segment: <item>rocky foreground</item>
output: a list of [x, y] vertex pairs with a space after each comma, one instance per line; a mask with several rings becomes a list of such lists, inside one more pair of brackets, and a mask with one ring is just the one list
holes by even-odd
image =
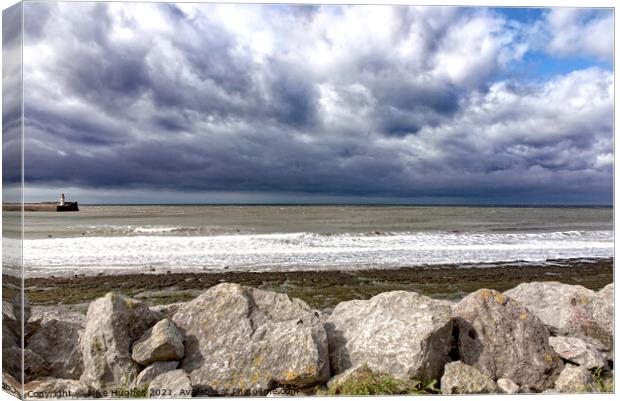
[[[162, 398], [219, 395], [256, 395], [325, 394], [483, 393], [584, 392], [613, 391], [613, 283], [596, 292], [581, 286], [552, 282], [524, 283], [503, 293], [488, 289], [476, 290], [457, 303], [429, 298], [414, 292], [394, 291], [380, 294], [370, 299], [341, 302], [328, 314], [310, 308], [305, 302], [282, 294], [229, 283], [216, 285], [191, 301], [154, 307], [112, 292], [90, 303], [87, 315], [33, 309], [26, 315], [25, 398], [145, 397]], [[3, 302], [3, 389], [17, 390], [20, 350], [17, 321], [11, 303]]]

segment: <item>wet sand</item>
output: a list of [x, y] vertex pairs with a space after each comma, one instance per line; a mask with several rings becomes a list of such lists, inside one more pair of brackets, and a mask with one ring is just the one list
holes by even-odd
[[[489, 288], [504, 291], [523, 282], [538, 281], [559, 281], [570, 284], [579, 284], [597, 291], [613, 281], [613, 258], [594, 260], [568, 260], [548, 261], [544, 265], [518, 264], [513, 263], [469, 266], [445, 265], [403, 268], [387, 270], [381, 269], [356, 271], [240, 272], [145, 274], [133, 274], [44, 278], [26, 279], [26, 292], [32, 305], [58, 305], [81, 304], [83, 309], [87, 303], [111, 291], [115, 291], [144, 301], [150, 304], [163, 304], [192, 299], [209, 288], [223, 282], [233, 282], [258, 288], [286, 293], [293, 297], [301, 298], [314, 308], [328, 311], [340, 302], [353, 299], [367, 299], [382, 292], [397, 290], [415, 291], [435, 298], [457, 300], [469, 293], [481, 288]], [[4, 299], [13, 299], [19, 281], [4, 275]]]

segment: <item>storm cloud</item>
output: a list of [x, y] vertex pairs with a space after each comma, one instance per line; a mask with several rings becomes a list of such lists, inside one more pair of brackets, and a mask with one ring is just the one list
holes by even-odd
[[[607, 66], [613, 52], [613, 13], [605, 10], [547, 10], [531, 21], [516, 19], [494, 9], [435, 7], [245, 5], [105, 3], [24, 3], [25, 180], [34, 199], [52, 188], [71, 188], [90, 194], [138, 190], [145, 202], [157, 203], [159, 193], [177, 193], [176, 202], [210, 193], [264, 194], [281, 201], [329, 196], [363, 200], [369, 197], [390, 199], [443, 198], [463, 202], [499, 202], [610, 203], [612, 197], [613, 141], [613, 74]], [[524, 78], [516, 70], [533, 53], [556, 65], [572, 59], [587, 60], [584, 68]]]

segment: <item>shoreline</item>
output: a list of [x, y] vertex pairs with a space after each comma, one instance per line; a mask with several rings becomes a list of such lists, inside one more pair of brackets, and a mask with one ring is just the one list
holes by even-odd
[[[549, 260], [543, 263], [521, 262], [508, 262], [485, 265], [476, 263], [474, 268], [461, 265], [441, 265], [406, 267], [392, 269], [242, 272], [238, 271], [216, 272], [191, 272], [112, 274], [103, 274], [96, 276], [83, 276], [44, 278], [29, 278], [25, 279], [26, 293], [32, 305], [48, 306], [59, 305], [82, 305], [113, 291], [141, 300], [152, 305], [173, 303], [189, 300], [213, 286], [223, 282], [236, 283], [266, 290], [287, 293], [290, 297], [300, 298], [314, 308], [328, 311], [340, 302], [355, 299], [366, 299], [383, 292], [397, 290], [412, 291], [435, 298], [455, 301], [481, 288], [488, 288], [504, 291], [524, 282], [539, 281], [558, 281], [568, 284], [578, 284], [596, 291], [613, 281], [613, 258], [593, 260], [579, 259]], [[19, 279], [4, 275], [4, 299], [13, 299]]]

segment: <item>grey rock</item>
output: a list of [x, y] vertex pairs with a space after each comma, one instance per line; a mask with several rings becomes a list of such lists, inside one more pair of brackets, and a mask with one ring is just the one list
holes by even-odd
[[524, 283], [504, 293], [506, 295], [520, 302], [542, 320], [551, 330], [554, 334], [573, 337], [577, 337], [587, 340], [602, 350], [611, 351], [613, 344], [613, 295], [613, 286], [605, 288], [598, 293], [579, 285], [572, 285], [555, 282], [534, 282]]
[[549, 343], [554, 350], [564, 359], [588, 369], [599, 368], [603, 368], [607, 366], [606, 358], [590, 344], [580, 338], [572, 337], [557, 336], [557, 337], [549, 337]]
[[15, 297], [13, 304], [13, 314], [18, 322], [22, 322], [22, 319], [24, 324], [29, 321], [31, 311], [31, 307], [29, 303], [28, 299], [25, 293], [18, 293]]
[[610, 283], [598, 291], [598, 296], [604, 300], [606, 302], [612, 305], [614, 304], [614, 283]]
[[[605, 351], [613, 351], [614, 314], [614, 285], [613, 283], [606, 286], [598, 292], [593, 302], [583, 307], [584, 311], [590, 314], [594, 322], [586, 326], [583, 335], [595, 338], [599, 340], [606, 346]], [[578, 328], [584, 329], [583, 325]]]
[[90, 304], [87, 315], [87, 322], [80, 341], [80, 345], [83, 356], [84, 371], [80, 380], [96, 390], [129, 386], [136, 379], [139, 372], [139, 366], [131, 357], [131, 344], [158, 321], [162, 317], [150, 310], [146, 304], [114, 293], [110, 293], [105, 296], [94, 301]]
[[594, 379], [589, 371], [583, 367], [567, 364], [555, 382], [555, 390], [562, 393], [571, 393], [594, 392], [596, 385]]
[[13, 305], [10, 301], [2, 300], [2, 312], [3, 320], [9, 320], [16, 321], [17, 319], [14, 314], [13, 309]]
[[135, 342], [132, 347], [132, 359], [142, 365], [147, 365], [153, 362], [158, 361], [180, 360], [184, 355], [183, 337], [173, 322], [166, 318], [160, 321], [142, 335], [142, 337]]
[[154, 378], [164, 373], [177, 369], [179, 365], [179, 361], [158, 361], [150, 365], [140, 372], [134, 384], [134, 387], [140, 389], [147, 387]]
[[329, 376], [329, 370], [326, 334], [317, 314], [302, 301], [290, 298], [286, 295], [233, 284], [224, 283], [211, 288], [195, 299], [182, 305], [171, 319], [185, 335], [185, 356], [180, 367], [189, 373], [195, 389], [229, 395], [233, 389], [270, 390], [277, 387], [291, 385], [303, 387], [326, 382]]
[[46, 324], [53, 320], [70, 323], [78, 326], [82, 328], [86, 325], [86, 316], [80, 313], [61, 310], [48, 307], [32, 307], [30, 318], [25, 327], [25, 336], [27, 340]]
[[80, 381], [54, 378], [50, 377], [45, 377], [25, 384], [24, 389], [29, 398], [56, 399], [65, 399], [86, 398], [90, 396], [89, 391], [89, 387]]
[[520, 387], [515, 383], [511, 380], [506, 378], [502, 378], [497, 380], [497, 385], [500, 391], [500, 392], [508, 394], [514, 394], [519, 393], [520, 389]]
[[451, 308], [445, 304], [413, 292], [394, 291], [380, 294], [368, 300], [357, 300], [339, 303], [325, 323], [328, 336], [330, 359], [333, 374], [339, 374], [349, 369], [367, 365], [372, 371], [385, 373], [397, 378], [429, 380], [440, 378], [450, 350], [452, 329]]
[[156, 312], [161, 313], [164, 317], [169, 318], [171, 318], [176, 312], [184, 303], [185, 302], [178, 302], [176, 303], [159, 305], [151, 306], [150, 309]]
[[493, 380], [486, 374], [475, 368], [460, 361], [457, 361], [446, 364], [444, 373], [441, 379], [441, 390], [443, 394], [468, 394], [491, 393], [497, 393], [499, 389]]
[[9, 302], [2, 300], [2, 348], [21, 347], [21, 341], [20, 337], [21, 327], [13, 313], [13, 305]]
[[63, 309], [47, 307], [36, 307], [32, 307], [30, 319], [29, 319], [28, 323], [37, 323], [42, 326], [52, 320], [62, 321], [72, 323], [84, 327], [87, 320], [86, 315], [78, 312], [65, 310]]
[[82, 326], [70, 322], [55, 320], [47, 321], [28, 341], [27, 349], [31, 350], [43, 357], [50, 371], [50, 376], [63, 379], [71, 379], [78, 380], [83, 372], [82, 354], [80, 347], [80, 336], [83, 330]]
[[[46, 362], [43, 357], [29, 349], [25, 350], [23, 350], [24, 370], [24, 378], [26, 382], [33, 380], [40, 377], [50, 376], [50, 370]], [[20, 378], [22, 374], [22, 368], [21, 364], [22, 358], [22, 349], [15, 347], [3, 349], [3, 356], [2, 360], [3, 370], [12, 376], [18, 378]]]
[[559, 356], [548, 344], [549, 332], [543, 323], [527, 309], [514, 300], [494, 290], [482, 289], [467, 296], [454, 307], [455, 322], [458, 328], [458, 351], [461, 361], [477, 368], [495, 380], [499, 378], [511, 379], [520, 386], [528, 386], [532, 389], [538, 391], [553, 387], [553, 383], [562, 369], [563, 364]]
[[192, 394], [192, 386], [190, 378], [186, 372], [180, 369], [179, 369], [161, 374], [151, 381], [148, 390], [148, 394], [150, 398], [190, 398]]

